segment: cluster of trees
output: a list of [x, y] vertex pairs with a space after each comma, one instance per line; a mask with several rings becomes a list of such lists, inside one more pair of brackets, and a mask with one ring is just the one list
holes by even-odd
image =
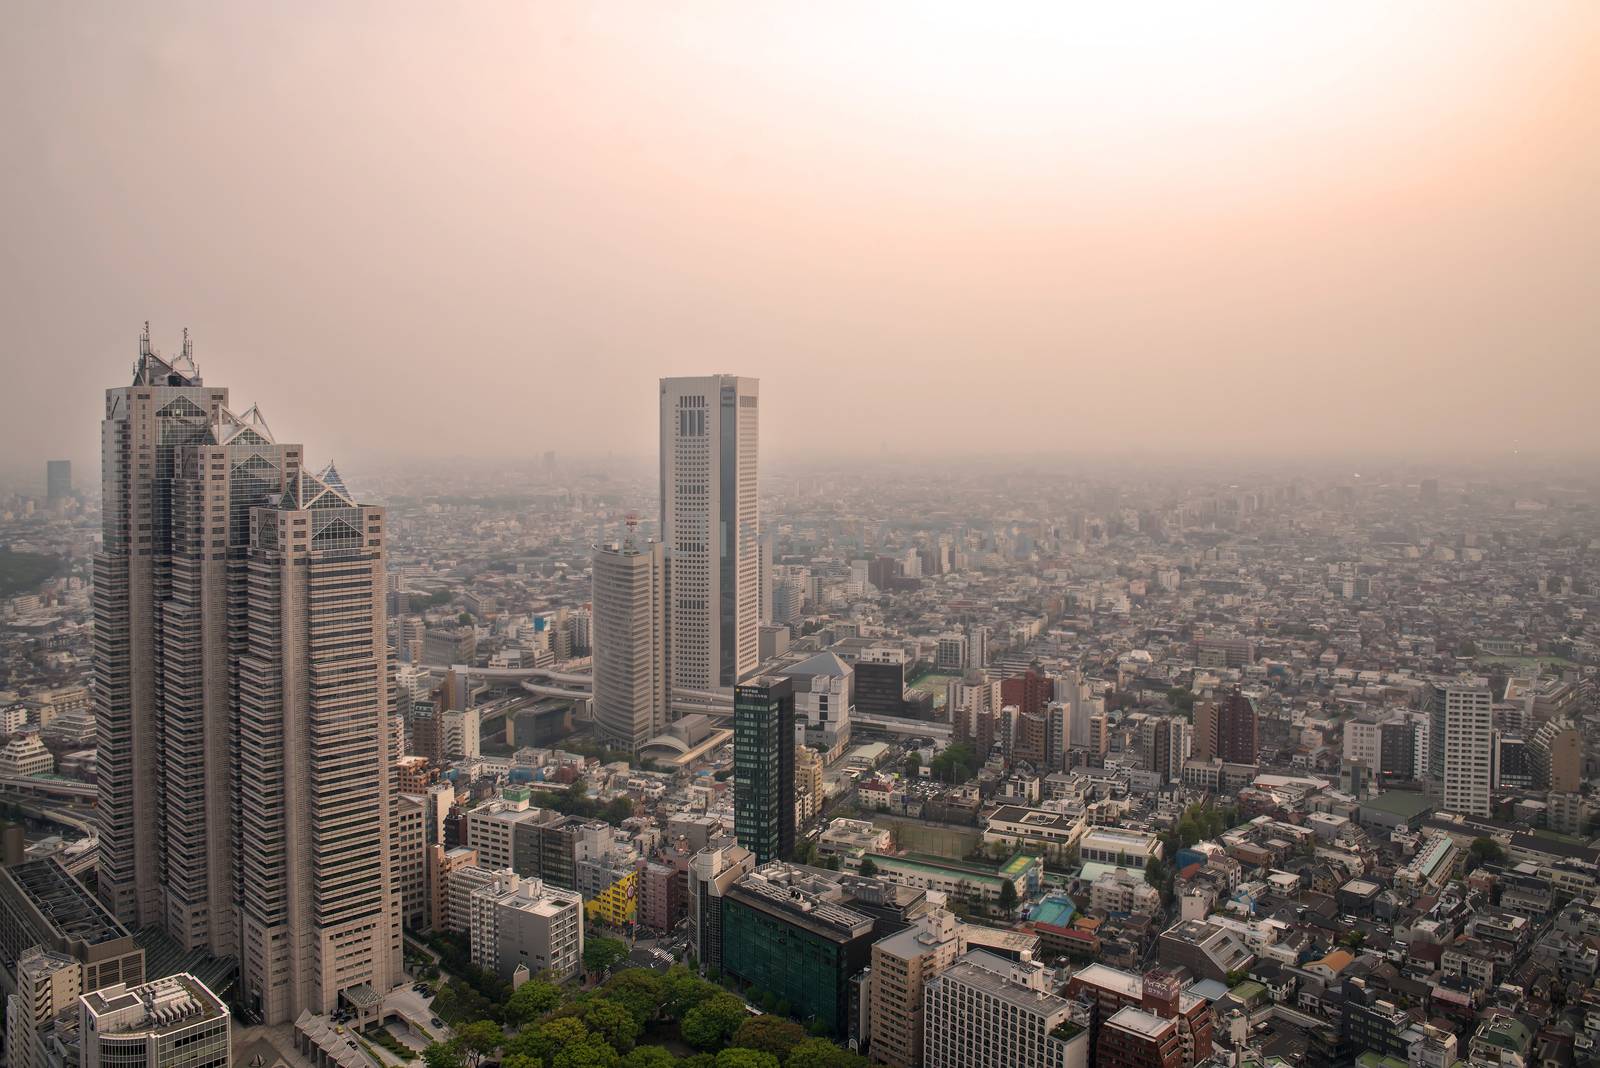
[[627, 797], [616, 798], [604, 804], [588, 796], [587, 782], [580, 778], [561, 791], [544, 790], [535, 792], [534, 801], [541, 807], [549, 808], [565, 815], [574, 815], [584, 818], [598, 818], [615, 826], [634, 814], [633, 802]]
[[948, 746], [935, 756], [929, 766], [933, 778], [940, 782], [954, 785], [964, 783], [972, 779], [981, 765], [971, 746], [958, 742]]
[[1232, 827], [1236, 821], [1237, 815], [1233, 806], [1196, 803], [1188, 807], [1172, 833], [1177, 848], [1191, 846], [1198, 842], [1217, 837]]
[[[499, 1022], [487, 1019], [462, 1024], [449, 1042], [431, 1044], [422, 1054], [426, 1068], [475, 1068], [498, 1049], [502, 1068], [657, 1068], [674, 1063], [699, 1068], [866, 1068], [865, 1059], [822, 1038], [809, 1037], [799, 1023], [774, 1015], [752, 1015], [742, 999], [678, 966], [663, 974], [646, 969], [623, 969], [591, 992], [573, 992], [538, 978], [524, 983], [500, 1006]], [[681, 1059], [662, 1046], [644, 1042], [651, 1034], [667, 1038], [674, 1030], [684, 1043], [699, 1052]], [[515, 1029], [509, 1036], [501, 1024]]]
[[1233, 806], [1212, 804], [1208, 802], [1189, 805], [1175, 827], [1160, 836], [1165, 859], [1152, 859], [1145, 867], [1146, 882], [1162, 891], [1164, 905], [1170, 905], [1175, 896], [1176, 854], [1178, 850], [1218, 836], [1237, 823], [1237, 813]]
[[819, 854], [816, 842], [811, 839], [807, 839], [795, 847], [794, 858], [796, 862], [804, 865], [828, 868], [839, 871], [840, 865], [840, 858], [836, 855], [823, 856]]
[[8, 597], [33, 591], [46, 581], [65, 570], [63, 557], [0, 548], [0, 597]]
[[1486, 863], [1497, 864], [1503, 863], [1507, 858], [1506, 850], [1491, 837], [1479, 837], [1474, 839], [1469, 848], [1469, 853], [1466, 866], [1469, 872]]
[[453, 1026], [485, 1019], [495, 1021], [500, 1020], [500, 1008], [512, 994], [511, 986], [494, 973], [482, 970], [472, 963], [469, 949], [464, 938], [446, 933], [436, 933], [426, 937], [426, 943], [438, 954], [442, 968], [454, 977], [439, 985], [433, 1005], [434, 1013]]
[[602, 975], [618, 965], [627, 957], [629, 950], [628, 944], [620, 940], [596, 936], [586, 937], [582, 959], [584, 971], [591, 976]]
[[627, 751], [615, 749], [595, 740], [581, 737], [570, 737], [562, 740], [560, 744], [564, 750], [597, 759], [604, 763], [626, 762], [647, 771], [659, 770], [656, 762], [648, 759], [640, 761]]

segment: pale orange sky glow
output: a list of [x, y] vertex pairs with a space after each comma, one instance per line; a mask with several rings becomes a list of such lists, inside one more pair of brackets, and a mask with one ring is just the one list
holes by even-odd
[[19, 465], [54, 454], [92, 460], [103, 388], [123, 383], [143, 319], [168, 349], [190, 325], [205, 377], [263, 405], [278, 434], [349, 462], [414, 453], [514, 458], [543, 453], [649, 455], [655, 438], [654, 380], [662, 375], [727, 371], [762, 377], [766, 458], [849, 453], [1214, 452], [1437, 454], [1600, 451], [1593, 408], [1600, 375], [1600, 3], [1194, 3], [79, 4], [14, 6], [0, 49], [0, 118], [8, 139], [1, 311], [10, 333], [0, 446]]

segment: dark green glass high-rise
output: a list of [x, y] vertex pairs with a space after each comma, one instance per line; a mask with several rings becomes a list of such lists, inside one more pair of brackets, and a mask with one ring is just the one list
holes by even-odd
[[765, 676], [734, 688], [735, 835], [740, 845], [754, 853], [758, 864], [791, 856], [796, 842], [794, 704], [792, 684], [788, 678]]

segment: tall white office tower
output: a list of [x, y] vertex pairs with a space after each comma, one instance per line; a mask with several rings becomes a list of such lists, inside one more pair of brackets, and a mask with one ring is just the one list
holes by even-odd
[[983, 669], [989, 665], [990, 657], [989, 645], [993, 630], [987, 625], [976, 624], [969, 626], [967, 631], [968, 645], [968, 661], [965, 666], [969, 669]]
[[639, 542], [630, 519], [628, 535], [621, 543], [596, 546], [593, 554], [592, 579], [593, 696], [596, 727], [610, 744], [636, 754], [642, 745], [665, 729], [669, 704], [666, 654], [665, 558], [661, 542]]
[[758, 557], [759, 579], [758, 583], [759, 621], [762, 625], [769, 625], [773, 623], [774, 572], [775, 538], [772, 530], [763, 530], [758, 540]]
[[1491, 814], [1492, 789], [1496, 778], [1493, 715], [1493, 693], [1486, 685], [1466, 681], [1458, 683], [1435, 684], [1432, 695], [1432, 725], [1429, 756], [1433, 776], [1443, 783], [1443, 809], [1467, 815], [1487, 816]]
[[316, 476], [304, 470], [301, 446], [276, 443], [259, 411], [230, 412], [225, 389], [203, 387], [187, 339], [180, 357], [168, 362], [152, 349], [146, 331], [131, 386], [107, 390], [103, 438], [103, 542], [95, 561], [94, 644], [98, 733], [99, 895], [121, 920], [160, 927], [186, 948], [239, 959], [243, 1003], [270, 1024], [387, 994], [401, 976], [399, 912], [389, 877], [390, 780], [383, 511], [354, 502], [331, 464]]
[[756, 670], [759, 659], [760, 580], [757, 481], [759, 380], [728, 375], [703, 377], [660, 380], [660, 531], [667, 558], [669, 598], [669, 657], [671, 686], [674, 691], [727, 691]]

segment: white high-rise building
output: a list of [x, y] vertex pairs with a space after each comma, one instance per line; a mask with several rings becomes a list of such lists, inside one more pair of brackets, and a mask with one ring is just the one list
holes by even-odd
[[982, 669], [988, 667], [990, 660], [990, 652], [989, 648], [992, 630], [988, 625], [977, 624], [969, 626], [967, 636], [967, 661], [965, 665], [968, 669]]
[[1381, 729], [1379, 722], [1358, 719], [1346, 723], [1344, 727], [1343, 759], [1346, 763], [1362, 765], [1375, 774], [1382, 770], [1380, 764], [1380, 751]]
[[392, 784], [387, 647], [384, 511], [355, 502], [331, 463], [315, 476], [304, 467], [302, 446], [277, 443], [258, 410], [229, 411], [227, 390], [203, 386], [188, 345], [170, 362], [154, 352], [145, 333], [132, 385], [107, 390], [103, 435], [103, 545], [95, 560], [93, 653], [98, 734], [99, 895], [117, 917], [131, 924], [159, 926], [181, 946], [239, 960], [241, 1001], [270, 1025], [349, 1004], [369, 1020], [401, 976], [400, 914], [391, 879]]
[[666, 653], [666, 570], [663, 546], [658, 542], [638, 543], [630, 527], [629, 537], [621, 543], [595, 547], [592, 570], [593, 697], [596, 727], [610, 744], [635, 754], [645, 742], [661, 733], [667, 725], [669, 702]]
[[1430, 743], [1430, 757], [1434, 773], [1443, 783], [1443, 809], [1466, 815], [1487, 816], [1491, 814], [1492, 790], [1496, 777], [1493, 715], [1493, 694], [1487, 685], [1464, 683], [1435, 685], [1433, 695], [1433, 727]]
[[774, 533], [770, 530], [764, 530], [758, 540], [759, 574], [759, 619], [761, 624], [768, 625], [774, 623], [773, 610], [775, 562], [774, 558], [776, 550]]
[[672, 690], [727, 691], [756, 670], [759, 660], [760, 590], [759, 522], [757, 492], [759, 390], [757, 379], [725, 375], [660, 380], [660, 532], [667, 556], [669, 598], [669, 656]]

